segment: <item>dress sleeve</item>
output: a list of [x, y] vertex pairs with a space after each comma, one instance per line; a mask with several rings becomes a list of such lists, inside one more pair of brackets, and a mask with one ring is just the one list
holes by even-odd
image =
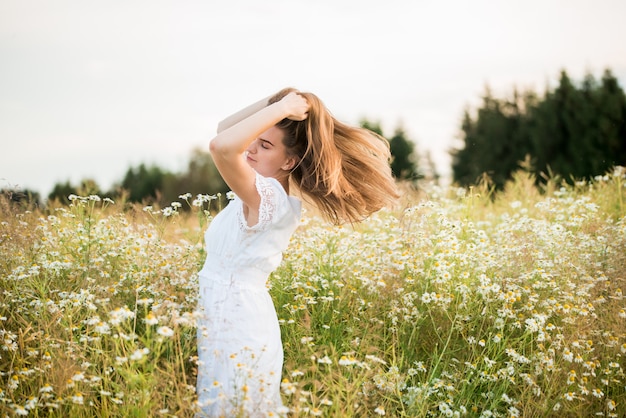
[[275, 222], [283, 216], [288, 210], [289, 205], [286, 194], [279, 183], [275, 179], [263, 177], [257, 173], [255, 183], [257, 190], [261, 199], [259, 209], [258, 223], [252, 226], [248, 226], [243, 216], [243, 213], [240, 213], [239, 219], [241, 227], [247, 231], [261, 231], [267, 229], [269, 225]]

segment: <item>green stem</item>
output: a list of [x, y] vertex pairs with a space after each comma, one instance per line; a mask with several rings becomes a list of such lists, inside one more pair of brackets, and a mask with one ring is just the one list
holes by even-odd
[[442, 359], [447, 350], [447, 348], [451, 340], [457, 318], [456, 314], [452, 321], [447, 339], [442, 350], [440, 350], [440, 354], [436, 362], [432, 368], [431, 367], [431, 372], [427, 380], [430, 385], [438, 369]]

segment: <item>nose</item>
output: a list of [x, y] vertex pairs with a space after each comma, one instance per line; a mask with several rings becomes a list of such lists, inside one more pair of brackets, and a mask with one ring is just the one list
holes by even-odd
[[259, 139], [256, 139], [247, 147], [246, 152], [255, 154], [253, 153], [257, 152], [256, 151], [258, 140]]

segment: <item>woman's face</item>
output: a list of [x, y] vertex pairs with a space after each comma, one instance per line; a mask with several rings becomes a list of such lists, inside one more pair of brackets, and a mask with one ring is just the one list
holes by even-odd
[[280, 179], [287, 175], [295, 164], [295, 157], [288, 155], [287, 149], [283, 143], [284, 134], [282, 130], [274, 126], [263, 133], [250, 144], [246, 151], [246, 158], [249, 165], [257, 172], [265, 177], [270, 177]]

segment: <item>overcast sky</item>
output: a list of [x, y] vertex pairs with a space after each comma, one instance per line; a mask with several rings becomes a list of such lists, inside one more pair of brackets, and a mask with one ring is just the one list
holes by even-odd
[[92, 178], [105, 190], [122, 179], [128, 167], [144, 163], [184, 172], [193, 147], [207, 147], [218, 121], [251, 102], [289, 85], [317, 94], [341, 121], [357, 124], [361, 118], [380, 121], [388, 136], [400, 125], [417, 144], [418, 152], [431, 152], [442, 175], [450, 172], [448, 150], [455, 145], [464, 108], [478, 103], [487, 83], [498, 97], [509, 95], [515, 87], [542, 92], [547, 84], [555, 82], [563, 68], [577, 81], [588, 71], [598, 79], [607, 67], [626, 85], [626, 2], [621, 0], [527, 0], [523, 1], [451, 0], [232, 0], [226, 1], [90, 0], [0, 0], [0, 187], [30, 188], [47, 195], [55, 183]]

